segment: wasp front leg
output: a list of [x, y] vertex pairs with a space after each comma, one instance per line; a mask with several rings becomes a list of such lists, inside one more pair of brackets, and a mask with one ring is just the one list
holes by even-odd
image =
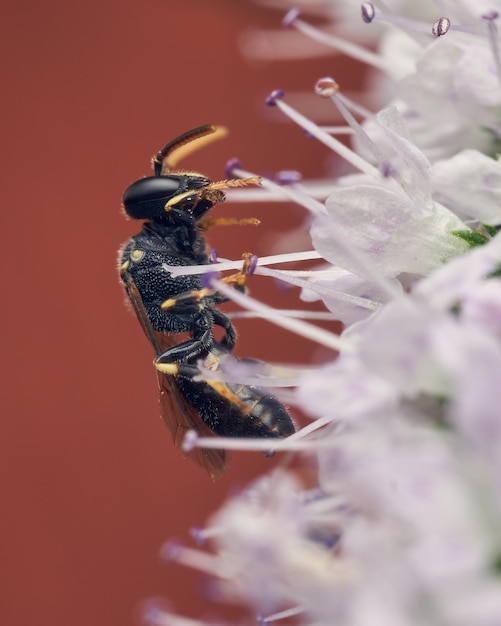
[[241, 291], [244, 291], [249, 276], [253, 274], [255, 270], [257, 262], [257, 257], [251, 253], [245, 253], [242, 255], [243, 263], [242, 269], [238, 272], [222, 279], [223, 283], [230, 285]]

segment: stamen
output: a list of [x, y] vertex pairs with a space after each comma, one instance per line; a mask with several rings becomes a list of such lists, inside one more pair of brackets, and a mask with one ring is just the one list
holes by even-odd
[[188, 430], [185, 435], [181, 446], [181, 450], [185, 453], [189, 453], [197, 446], [199, 437], [198, 432], [194, 430]]
[[[485, 37], [486, 35], [485, 28], [486, 27], [479, 22], [478, 23], [463, 25], [465, 24], [452, 24], [448, 18], [442, 17], [433, 25], [433, 35], [439, 36], [440, 33], [436, 34], [434, 31], [434, 29], [440, 27], [440, 21], [443, 20], [445, 21], [441, 27], [445, 29], [446, 27], [450, 31], [458, 32], [476, 36]], [[483, 19], [489, 20], [492, 14], [490, 13], [483, 16]], [[495, 17], [495, 11], [494, 14]]]
[[[285, 439], [265, 438], [210, 437], [198, 437], [190, 438], [189, 442], [185, 446], [185, 441], [189, 433], [186, 434], [181, 447], [183, 452], [189, 452], [195, 447], [202, 448], [247, 451], [259, 451], [267, 453], [273, 452], [276, 453], [283, 451], [304, 451], [324, 449], [331, 449], [337, 446], [338, 442], [333, 438], [326, 439], [320, 438], [316, 438], [306, 439], [302, 429]], [[335, 418], [329, 419], [325, 418], [324, 421], [317, 420], [307, 426], [308, 430], [308, 434], [330, 423]], [[182, 558], [185, 548], [183, 548], [181, 555], [177, 560], [183, 562]]]
[[[310, 436], [318, 430], [335, 422], [337, 418], [336, 416], [324, 416], [313, 421], [285, 439], [273, 439], [273, 452], [288, 451], [301, 451], [320, 448], [329, 449], [337, 445], [335, 437], [329, 437], [328, 441]], [[212, 437], [201, 437], [194, 431], [188, 431], [185, 436], [181, 448], [183, 452], [191, 452], [195, 447], [204, 448], [247, 451], [260, 451], [270, 453], [270, 439], [263, 439]], [[336, 423], [331, 429], [333, 435], [344, 427]], [[217, 534], [217, 530], [213, 529], [212, 534]]]
[[332, 77], [325, 77], [318, 80], [315, 86], [315, 92], [322, 97], [331, 99], [345, 120], [353, 130], [356, 135], [365, 148], [372, 153], [375, 158], [380, 164], [380, 171], [388, 171], [390, 166], [386, 158], [377, 145], [370, 138], [348, 109], [339, 93], [339, 85]]
[[267, 624], [271, 624], [276, 621], [296, 616], [301, 614], [305, 611], [304, 607], [298, 606], [282, 611], [262, 618], [262, 623], [266, 625]]
[[334, 135], [338, 134], [339, 135], [352, 135], [353, 133], [353, 129], [352, 129], [348, 126], [320, 126], [320, 127], [323, 131]]
[[300, 182], [302, 178], [302, 174], [295, 170], [282, 170], [277, 172], [275, 176], [275, 180], [281, 185], [294, 184]]
[[[323, 321], [337, 321], [337, 318], [332, 313], [319, 311], [300, 310], [288, 309], [279, 309], [280, 313], [285, 316], [303, 319], [307, 319]], [[250, 318], [260, 318], [265, 319], [265, 315], [261, 313], [246, 311], [236, 311], [227, 313], [227, 314], [230, 319]]]
[[[269, 179], [262, 178], [261, 185], [266, 189], [271, 190], [291, 200], [301, 206], [302, 206], [315, 215], [318, 214], [325, 214], [326, 210], [324, 204], [314, 199], [307, 192], [301, 193], [302, 188], [296, 184], [291, 184], [283, 186], [276, 183]], [[246, 170], [239, 169], [234, 170], [234, 174], [239, 176], [246, 175]]]
[[[174, 278], [178, 276], [209, 273], [214, 272], [214, 270], [221, 271], [240, 269], [242, 264], [241, 260], [236, 261], [223, 261], [215, 264], [215, 267], [208, 265], [178, 266], [174, 266], [166, 264], [162, 265], [163, 269], [171, 274]], [[317, 260], [322, 258], [316, 250], [307, 251], [260, 257], [257, 260], [257, 267], [272, 264], [312, 260]]]
[[378, 170], [355, 152], [333, 137], [323, 131], [320, 127], [283, 101], [283, 92], [277, 91], [271, 93], [266, 102], [279, 107], [281, 111], [305, 130], [311, 135], [338, 154], [344, 159], [350, 163], [357, 169], [366, 174], [380, 180]]
[[362, 18], [365, 22], [369, 23], [376, 20], [396, 25], [402, 28], [407, 34], [411, 36], [415, 33], [430, 35], [430, 24], [426, 22], [422, 22], [386, 11], [376, 11], [374, 5], [370, 6], [373, 3], [365, 3], [362, 6]]
[[190, 534], [198, 546], [202, 547], [206, 545], [207, 539], [207, 537], [203, 528], [196, 526], [198, 527], [192, 527], [190, 530]]
[[497, 31], [497, 27], [495, 21], [499, 18], [499, 13], [496, 11], [492, 11], [482, 16], [487, 23], [488, 30], [489, 34], [489, 42], [493, 56], [499, 83], [501, 84], [501, 62], [500, 53], [498, 45]]
[[240, 160], [236, 158], [233, 158], [228, 160], [225, 166], [225, 174], [227, 178], [232, 178], [234, 175], [234, 171], [241, 168], [241, 164]]
[[299, 16], [300, 14], [300, 9], [296, 7], [294, 7], [287, 12], [282, 21], [282, 25], [286, 28], [291, 27]]
[[216, 537], [221, 535], [222, 529], [219, 527], [213, 526], [208, 527], [194, 527], [190, 530], [190, 534], [199, 545], [205, 545], [210, 538]]
[[[329, 286], [324, 286], [315, 281], [304, 280], [297, 277], [297, 273], [286, 270], [274, 270], [270, 268], [262, 268], [258, 273], [267, 276], [272, 277], [287, 283], [310, 291], [317, 294], [320, 298], [325, 299], [338, 300], [347, 304], [372, 312], [380, 308], [382, 303], [336, 290]], [[316, 272], [310, 271], [308, 277], [314, 277]]]
[[308, 37], [314, 40], [337, 50], [349, 56], [384, 72], [389, 73], [389, 69], [382, 57], [358, 45], [331, 34], [326, 33], [299, 18], [300, 13], [298, 9], [291, 9], [285, 16], [283, 24], [287, 27], [293, 27]]
[[159, 607], [150, 606], [144, 611], [143, 620], [144, 626], [206, 626], [206, 623], [176, 615], [168, 610], [163, 609]]
[[365, 119], [374, 117], [374, 114], [369, 110], [349, 98], [340, 91], [337, 94], [337, 98], [342, 101], [347, 108], [361, 117]]
[[183, 546], [180, 542], [171, 540], [165, 543], [160, 552], [160, 558], [170, 561], [175, 560], [176, 562], [209, 574], [219, 578], [227, 578], [228, 576], [224, 571], [224, 563], [217, 557], [208, 553]]
[[[268, 202], [272, 201], [281, 202], [291, 199], [289, 195], [282, 185], [273, 184], [273, 179], [267, 179], [270, 184], [266, 185], [266, 180], [261, 179], [261, 184], [260, 188], [247, 188], [240, 190], [231, 190], [228, 195], [230, 201], [257, 202]], [[330, 181], [321, 180], [305, 182], [301, 186], [305, 193], [305, 197], [309, 199], [315, 199], [319, 198], [324, 199], [330, 194], [335, 185]], [[230, 159], [226, 165], [226, 171], [228, 176], [233, 177], [245, 177], [250, 173], [243, 169], [238, 159]], [[319, 210], [323, 210], [323, 204], [319, 204], [304, 207], [315, 213]], [[292, 174], [285, 184], [288, 185], [294, 185], [294, 190], [300, 187], [291, 180]], [[276, 182], [281, 183], [281, 174], [277, 173], [275, 177]], [[294, 197], [294, 201], [301, 204], [300, 198]], [[255, 177], [256, 173], [251, 175]]]
[[285, 91], [281, 89], [275, 89], [277, 90], [273, 90], [265, 100], [265, 104], [268, 106], [276, 106], [278, 100], [284, 97], [285, 95]]
[[277, 325], [309, 339], [333, 350], [350, 352], [354, 349], [351, 343], [342, 339], [337, 335], [324, 330], [301, 320], [282, 316], [277, 310], [235, 290], [234, 288], [228, 287], [221, 281], [217, 281], [212, 284], [217, 290], [242, 306], [247, 309], [267, 314], [267, 320]]

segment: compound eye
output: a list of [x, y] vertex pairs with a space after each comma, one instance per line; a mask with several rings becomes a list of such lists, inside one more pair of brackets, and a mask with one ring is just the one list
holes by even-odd
[[173, 197], [180, 192], [181, 184], [179, 177], [169, 176], [151, 176], [139, 180], [131, 184], [125, 191], [123, 197], [123, 203], [126, 213], [131, 217], [135, 219], [153, 219], [163, 215], [165, 204]]

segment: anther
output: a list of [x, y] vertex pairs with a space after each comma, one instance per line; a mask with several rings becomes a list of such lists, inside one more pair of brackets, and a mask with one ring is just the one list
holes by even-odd
[[285, 96], [285, 92], [281, 89], [277, 89], [277, 90], [272, 91], [266, 99], [265, 102], [268, 106], [276, 106], [276, 101], [283, 98]]
[[485, 20], [488, 21], [494, 21], [498, 19], [499, 17], [499, 12], [495, 10], [492, 10], [480, 16]]
[[163, 545], [160, 550], [160, 555], [161, 559], [165, 559], [167, 561], [174, 561], [178, 559], [183, 547], [179, 540], [170, 540]]
[[190, 534], [193, 538], [198, 546], [205, 546], [207, 542], [205, 534], [204, 529], [200, 527], [192, 527], [190, 530]]
[[449, 31], [450, 25], [450, 20], [446, 17], [441, 17], [433, 24], [432, 29], [432, 33], [435, 37], [439, 37], [445, 35]]
[[184, 437], [181, 447], [182, 451], [187, 453], [194, 449], [197, 443], [198, 437], [198, 433], [194, 430], [189, 430]]
[[303, 175], [299, 171], [295, 170], [282, 170], [277, 172], [274, 178], [276, 182], [282, 185], [288, 185], [297, 183], [301, 181]]
[[370, 2], [366, 2], [361, 5], [361, 10], [362, 18], [365, 23], [371, 23], [373, 20], [375, 16], [375, 9], [374, 5]]
[[291, 27], [300, 15], [300, 11], [298, 7], [294, 7], [287, 12], [282, 21], [282, 26], [286, 28]]
[[242, 166], [240, 160], [236, 158], [231, 158], [233, 159], [228, 160], [225, 166], [225, 174], [227, 178], [232, 178], [236, 169], [241, 169]]
[[339, 86], [333, 78], [329, 77], [325, 77], [318, 80], [315, 85], [315, 93], [320, 96], [324, 98], [330, 98], [336, 94], [339, 90]]
[[[205, 272], [200, 276], [201, 287], [204, 289], [212, 290], [214, 281], [218, 280], [220, 276], [218, 272], [214, 271], [208, 271], [210, 272]], [[216, 260], [217, 263], [217, 257]]]
[[247, 271], [248, 275], [251, 276], [253, 275], [257, 267], [258, 261], [258, 256], [256, 255], [252, 255]]

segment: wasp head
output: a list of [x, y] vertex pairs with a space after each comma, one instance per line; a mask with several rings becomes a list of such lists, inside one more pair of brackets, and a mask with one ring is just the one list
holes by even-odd
[[217, 192], [203, 189], [210, 185], [211, 181], [202, 175], [194, 173], [187, 174], [172, 174], [147, 177], [134, 182], [125, 191], [123, 197], [123, 203], [125, 211], [129, 216], [135, 219], [146, 219], [156, 221], [167, 221], [170, 212], [175, 208], [190, 214], [197, 220], [216, 203], [224, 199], [224, 195], [221, 191]]
[[152, 160], [155, 175], [141, 179], [131, 184], [124, 193], [123, 202], [125, 213], [135, 219], [145, 219], [163, 223], [175, 222], [179, 218], [188, 216], [196, 222], [202, 218], [215, 204], [225, 200], [223, 189], [260, 183], [258, 178], [227, 180], [213, 182], [201, 174], [194, 172], [177, 172], [173, 170], [177, 163], [188, 154], [208, 143], [225, 136], [227, 132], [225, 128], [209, 125], [205, 125], [186, 132], [164, 146]]

